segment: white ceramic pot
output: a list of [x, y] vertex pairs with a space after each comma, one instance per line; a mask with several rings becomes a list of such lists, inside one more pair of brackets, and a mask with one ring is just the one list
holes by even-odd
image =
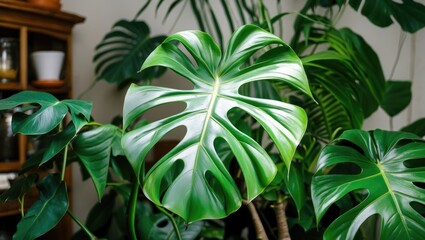
[[60, 51], [36, 51], [31, 54], [32, 61], [38, 80], [59, 80], [60, 75], [64, 59], [64, 52]]

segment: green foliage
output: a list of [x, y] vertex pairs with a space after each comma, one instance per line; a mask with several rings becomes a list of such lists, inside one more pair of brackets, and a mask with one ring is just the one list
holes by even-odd
[[102, 197], [106, 186], [110, 164], [111, 154], [115, 156], [122, 155], [121, 142], [121, 136], [122, 134], [121, 129], [113, 125], [102, 125], [100, 126], [85, 132], [80, 133], [76, 138], [73, 144], [74, 150], [75, 152], [90, 175], [97, 190], [99, 201]]
[[[137, 211], [141, 213], [140, 220], [138, 224], [139, 234], [140, 239], [145, 240], [168, 239], [173, 240], [177, 239], [171, 220], [168, 216], [161, 212], [155, 213], [149, 203], [142, 203], [137, 206], [139, 207]], [[186, 225], [182, 218], [176, 218], [178, 227], [181, 234], [182, 239], [189, 240], [193, 240], [197, 238], [201, 232], [204, 222], [200, 221]]]
[[409, 105], [412, 97], [411, 89], [411, 85], [412, 85], [410, 81], [386, 81], [385, 94], [382, 104], [382, 107], [387, 114], [392, 117], [397, 115]]
[[[207, 34], [196, 31], [181, 32], [171, 36], [151, 54], [142, 67], [144, 69], [154, 66], [162, 66], [170, 68], [192, 82], [194, 86], [194, 90], [179, 90], [152, 86], [130, 87], [124, 103], [124, 128], [127, 132], [123, 135], [123, 147], [141, 183], [145, 155], [166, 133], [179, 126], [185, 126], [187, 131], [185, 138], [152, 168], [146, 177], [144, 185], [144, 191], [147, 197], [156, 204], [165, 207], [190, 222], [206, 218], [221, 218], [238, 209], [241, 203], [242, 197], [230, 174], [220, 159], [214, 145], [215, 139], [224, 139], [230, 147], [241, 169], [247, 187], [246, 198], [250, 201], [261, 193], [272, 180], [277, 172], [274, 164], [261, 145], [236, 128], [228, 118], [228, 112], [234, 108], [241, 109], [257, 120], [266, 131], [279, 149], [283, 161], [289, 168], [292, 157], [306, 127], [306, 117], [302, 108], [276, 101], [256, 98], [241, 95], [237, 92], [241, 86], [254, 81], [269, 80], [284, 82], [305, 93], [310, 94], [306, 77], [300, 61], [291, 49], [275, 36], [250, 24], [241, 28], [233, 34], [223, 55], [218, 47]], [[174, 102], [186, 102], [186, 109], [180, 113], [136, 129], [129, 128], [144, 112], [155, 106]], [[279, 44], [280, 46], [267, 51], [251, 65], [243, 66], [250, 56], [271, 44]], [[197, 69], [178, 47], [168, 42], [177, 41], [181, 42], [197, 63]], [[144, 102], [137, 102], [136, 99], [144, 99]], [[174, 198], [175, 194], [179, 194], [179, 199]]]
[[[268, 215], [272, 205], [286, 201], [289, 227], [296, 225], [297, 237], [305, 239], [320, 239], [326, 226], [325, 239], [354, 238], [358, 229], [375, 232], [374, 223], [382, 218], [381, 239], [406, 237], [412, 239], [423, 237], [424, 213], [423, 171], [424, 144], [421, 139], [406, 133], [378, 131], [367, 133], [359, 130], [343, 131], [362, 127], [364, 119], [381, 107], [392, 117], [398, 114], [410, 103], [411, 83], [386, 81], [377, 55], [361, 36], [347, 28], [335, 29], [336, 24], [348, 4], [379, 26], [389, 26], [395, 19], [404, 31], [415, 32], [425, 26], [425, 6], [411, 0], [399, 2], [392, 0], [308, 0], [296, 16], [291, 47], [270, 33], [283, 33], [282, 19], [292, 13], [282, 12], [284, 1], [229, 1], [191, 0], [157, 1], [147, 0], [133, 20], [119, 20], [96, 47], [95, 63], [97, 79], [124, 86], [131, 82], [138, 82], [159, 77], [168, 67], [194, 84], [191, 90], [181, 90], [152, 86], [130, 86], [124, 104], [123, 128], [90, 122], [91, 103], [77, 100], [59, 100], [48, 93], [22, 92], [0, 101], [0, 110], [18, 108], [13, 120], [13, 131], [50, 139], [45, 148], [36, 153], [26, 162], [12, 188], [1, 195], [0, 200], [22, 199], [34, 183], [39, 185], [40, 197], [18, 225], [15, 239], [35, 239], [51, 229], [67, 211], [68, 203], [63, 172], [70, 161], [78, 161], [89, 178], [93, 180], [100, 202], [91, 210], [85, 226], [72, 216], [83, 229], [74, 239], [101, 237], [124, 238], [129, 234], [143, 239], [176, 238], [193, 239], [203, 237], [235, 236], [225, 220], [194, 222], [187, 227], [185, 223], [207, 218], [226, 218], [240, 207], [243, 198], [253, 202], [266, 224], [268, 236], [277, 237], [275, 217]], [[167, 38], [163, 36], [151, 37], [147, 23], [137, 20], [153, 1], [157, 11], [166, 6], [163, 21], [169, 20], [172, 12], [180, 11], [175, 22], [189, 6], [201, 30], [208, 32], [190, 31], [177, 33]], [[146, 158], [157, 142], [171, 131], [180, 127], [187, 129], [184, 138], [146, 173]], [[143, 118], [146, 112], [156, 107], [177, 102], [186, 104], [186, 108], [178, 113], [148, 124]], [[38, 183], [38, 177], [30, 172], [36, 167], [49, 167], [52, 172], [62, 172], [62, 177], [52, 173]], [[421, 119], [402, 130], [424, 135], [425, 120]], [[340, 209], [341, 215], [328, 227], [323, 215], [332, 215], [333, 207]], [[223, 36], [245, 23], [253, 23], [236, 30], [224, 51]], [[146, 196], [163, 212], [156, 211], [139, 201]], [[268, 13], [270, 6], [279, 10], [274, 17]], [[220, 10], [228, 26], [219, 22]], [[313, 202], [317, 217], [314, 223]], [[143, 186], [144, 196], [137, 191]], [[320, 156], [321, 149], [331, 141]], [[241, 232], [247, 219], [240, 226]]]
[[[320, 221], [330, 206], [346, 195], [358, 191], [366, 191], [365, 198], [357, 205], [337, 218], [327, 229], [324, 236], [325, 239], [354, 239], [356, 232], [364, 221], [378, 213], [382, 219], [380, 239], [392, 239], [396, 238], [419, 239], [425, 235], [424, 225], [425, 219], [414, 207], [414, 203], [425, 204], [425, 191], [417, 185], [423, 184], [425, 171], [423, 160], [425, 156], [425, 142], [415, 135], [401, 132], [390, 132], [379, 130], [371, 132], [366, 132], [359, 130], [350, 130], [345, 132], [331, 144], [324, 148], [318, 162], [318, 171], [312, 180], [312, 195], [317, 221]], [[336, 170], [341, 164], [345, 164], [345, 172], [340, 173]], [[348, 173], [349, 166], [355, 166], [359, 169]]]
[[15, 239], [34, 239], [44, 234], [54, 227], [61, 219], [65, 214], [68, 209], [68, 196], [65, 183], [61, 181], [59, 175], [47, 175], [37, 186], [40, 192], [39, 200], [38, 200], [33, 204], [24, 217], [17, 226], [17, 231], [13, 237]]
[[165, 69], [161, 68], [153, 68], [143, 74], [141, 74], [138, 70], [147, 57], [166, 37], [162, 36], [151, 37], [148, 25], [142, 21], [136, 21], [120, 20], [114, 24], [111, 31], [105, 35], [103, 39], [96, 47], [96, 53], [93, 59], [96, 65], [96, 76], [97, 80], [104, 80], [110, 83], [114, 83], [121, 87], [125, 86], [132, 82], [138, 83], [143, 80], [149, 80], [160, 77], [164, 73]]
[[425, 118], [421, 118], [410, 124], [402, 128], [401, 131], [404, 131], [416, 134], [417, 135], [423, 137], [425, 136]]
[[356, 10], [360, 10], [359, 9], [363, 1], [364, 3], [361, 9], [361, 13], [365, 16], [374, 24], [381, 27], [387, 27], [393, 23], [393, 18], [398, 22], [404, 31], [408, 32], [413, 33], [421, 29], [425, 26], [425, 19], [423, 15], [425, 11], [425, 7], [424, 5], [413, 0], [409, 0], [400, 2], [393, 0], [349, 0], [349, 4]]
[[30, 175], [22, 177], [18, 179], [16, 179], [11, 187], [0, 195], [0, 201], [5, 202], [9, 200], [15, 200], [25, 195], [30, 189], [32, 185], [36, 182], [37, 176], [36, 174], [30, 174]]

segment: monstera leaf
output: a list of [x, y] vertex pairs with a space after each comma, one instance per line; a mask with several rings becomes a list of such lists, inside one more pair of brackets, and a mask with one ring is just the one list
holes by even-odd
[[139, 80], [156, 78], [164, 73], [164, 68], [153, 68], [148, 73], [142, 74], [138, 72], [141, 63], [143, 63], [147, 57], [166, 37], [162, 36], [151, 37], [148, 25], [142, 21], [134, 21], [120, 20], [114, 24], [111, 31], [105, 35], [103, 39], [96, 47], [96, 53], [93, 60], [96, 64], [96, 76], [97, 80], [104, 80], [110, 83], [114, 83], [120, 85], [124, 85], [130, 82], [139, 82]]
[[399, 23], [403, 30], [408, 32], [413, 33], [425, 26], [425, 7], [424, 5], [413, 0], [405, 0], [401, 1], [389, 0], [349, 0], [349, 4], [357, 11], [360, 7], [362, 2], [364, 2], [361, 9], [361, 13], [365, 16], [374, 24], [381, 27], [387, 27], [393, 23], [392, 17]]
[[[144, 191], [147, 197], [156, 204], [162, 206], [179, 215], [189, 222], [207, 218], [221, 218], [237, 210], [241, 204], [242, 196], [250, 201], [261, 193], [273, 179], [276, 173], [276, 167], [267, 152], [258, 143], [241, 131], [229, 119], [228, 114], [231, 109], [240, 109], [253, 117], [264, 128], [279, 150], [286, 165], [289, 166], [296, 147], [304, 133], [307, 121], [304, 110], [296, 106], [277, 101], [244, 96], [238, 93], [242, 85], [255, 81], [270, 80], [284, 82], [309, 95], [310, 95], [307, 79], [300, 60], [291, 49], [277, 37], [253, 25], [246, 25], [233, 34], [223, 55], [215, 42], [205, 33], [197, 31], [180, 32], [169, 37], [152, 53], [143, 65], [142, 69], [158, 66], [168, 67], [192, 82], [194, 86], [192, 90], [181, 90], [152, 86], [131, 86], [125, 99], [123, 116], [125, 133], [122, 142], [124, 150], [140, 181], [143, 182], [144, 162], [146, 155], [163, 136], [175, 128], [182, 126], [186, 128], [186, 134], [179, 144], [155, 164], [144, 180]], [[186, 108], [179, 113], [135, 129], [131, 128], [142, 114], [153, 107], [174, 102], [186, 102]], [[235, 157], [246, 183], [246, 195], [241, 193], [219, 156], [214, 145], [218, 139], [224, 144], [228, 144]], [[177, 41], [182, 43], [196, 63], [192, 63], [179, 47], [171, 43]], [[248, 59], [254, 55], [263, 53], [253, 64], [248, 65]], [[262, 53], [262, 49], [273, 44], [279, 46]]]
[[[425, 234], [425, 218], [420, 214], [418, 206], [425, 205], [425, 192], [423, 188], [425, 172], [424, 162], [425, 154], [425, 142], [413, 134], [401, 132], [390, 132], [379, 130], [368, 132], [357, 130], [350, 130], [345, 132], [332, 144], [324, 148], [318, 163], [318, 171], [312, 180], [312, 196], [317, 219], [319, 222], [330, 206], [349, 193], [355, 191], [367, 191], [367, 197], [352, 209], [344, 213], [333, 222], [325, 232], [324, 239], [353, 239], [360, 226], [370, 217], [377, 214], [382, 218], [381, 231], [381, 239], [422, 239]], [[323, 174], [329, 171], [331, 167], [336, 167], [341, 164], [355, 164], [361, 171], [348, 174], [330, 172], [330, 174]]]

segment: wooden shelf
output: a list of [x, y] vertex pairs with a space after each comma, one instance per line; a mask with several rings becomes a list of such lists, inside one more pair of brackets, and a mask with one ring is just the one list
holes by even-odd
[[[68, 98], [72, 98], [72, 30], [75, 24], [81, 23], [85, 20], [84, 17], [74, 14], [61, 11], [57, 11], [41, 8], [25, 1], [9, 0], [0, 0], [0, 37], [4, 37], [15, 38], [19, 40], [19, 63], [17, 81], [12, 83], [0, 83], [0, 98], [6, 97], [23, 90], [41, 91], [51, 93], [60, 99]], [[39, 50], [56, 50], [63, 51], [65, 55], [62, 72], [60, 77], [64, 82], [63, 86], [55, 88], [38, 88], [30, 84], [36, 79], [30, 56], [31, 53]], [[27, 137], [19, 135], [18, 152], [16, 161], [0, 162], [0, 172], [18, 172], [27, 159], [29, 152], [29, 141]], [[5, 203], [0, 203], [0, 218], [5, 218], [9, 216], [13, 219], [19, 212], [19, 203], [16, 201], [9, 201]], [[60, 225], [57, 232], [52, 239], [69, 239], [72, 233], [71, 228], [71, 219], [64, 218]], [[72, 175], [70, 169], [65, 174], [69, 195], [69, 199], [72, 199]], [[27, 194], [25, 201], [26, 208], [37, 199], [37, 194]]]

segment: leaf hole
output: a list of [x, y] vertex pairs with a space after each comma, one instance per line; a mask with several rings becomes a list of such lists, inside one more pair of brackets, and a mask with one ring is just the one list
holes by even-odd
[[167, 133], [159, 140], [147, 154], [146, 163], [146, 170], [148, 170], [157, 162], [164, 156], [171, 151], [178, 144], [185, 134], [186, 134], [187, 130], [185, 126], [178, 126]]
[[219, 199], [220, 202], [224, 203], [225, 201], [225, 193], [220, 183], [217, 179], [211, 172], [212, 171], [206, 171], [204, 176], [209, 186], [212, 190], [213, 191], [215, 196]]
[[416, 168], [425, 167], [425, 159], [421, 158], [419, 159], [411, 159], [403, 162], [404, 166], [408, 168]]
[[166, 175], [162, 178], [161, 182], [160, 191], [160, 201], [162, 202], [166, 191], [174, 180], [181, 174], [183, 170], [185, 165], [183, 160], [178, 160], [173, 163], [173, 164], [169, 169]]
[[150, 122], [154, 122], [177, 114], [180, 113], [186, 109], [187, 105], [185, 102], [171, 102], [173, 103], [168, 103], [156, 106], [146, 111], [143, 115], [143, 119], [148, 121]]
[[158, 80], [154, 82], [156, 87], [157, 86], [171, 88], [181, 90], [191, 90], [194, 88], [194, 84], [183, 77], [171, 71], [168, 71], [160, 78], [165, 80]]
[[159, 228], [166, 228], [170, 223], [168, 219], [165, 218], [156, 223], [156, 227]]
[[267, 80], [264, 80], [260, 81], [256, 81], [244, 84], [240, 87], [238, 93], [241, 95], [245, 96], [258, 98], [265, 99], [281, 100], [282, 99], [280, 95], [273, 82], [275, 82], [276, 81]]
[[356, 175], [361, 173], [362, 171], [362, 169], [357, 165], [353, 163], [340, 163], [336, 165], [330, 170], [329, 174], [333, 174], [352, 175]]
[[414, 185], [422, 189], [425, 189], [425, 182], [413, 182]]
[[414, 201], [412, 202], [410, 202], [410, 206], [423, 217], [425, 217], [425, 205], [421, 203]]
[[377, 223], [381, 222], [381, 216], [378, 214], [374, 214], [365, 219], [364, 221], [360, 226], [356, 234], [356, 237], [353, 239], [369, 239], [365, 237], [367, 236], [376, 236], [380, 229], [381, 228]]
[[234, 155], [229, 145], [223, 138], [219, 137], [214, 140], [214, 148], [218, 155], [220, 159], [228, 171], [229, 170], [230, 170], [231, 163], [234, 157]]
[[365, 154], [363, 150], [358, 146], [355, 144], [351, 142], [346, 140], [339, 141], [337, 145], [344, 146], [346, 146], [355, 150], [361, 154], [362, 155], [364, 155]]

